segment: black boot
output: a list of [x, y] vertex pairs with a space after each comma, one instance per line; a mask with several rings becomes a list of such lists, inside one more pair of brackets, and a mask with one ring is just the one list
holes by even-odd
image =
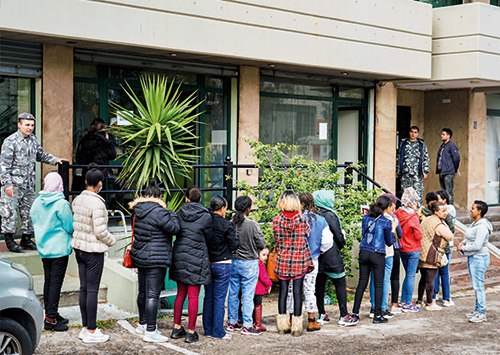
[[20, 244], [24, 249], [29, 250], [37, 250], [36, 244], [31, 240], [32, 235], [30, 234], [23, 234], [22, 237]]
[[24, 248], [16, 243], [15, 242], [12, 233], [4, 233], [5, 240], [8, 250], [12, 252], [16, 252], [18, 253], [22, 251], [23, 249]]

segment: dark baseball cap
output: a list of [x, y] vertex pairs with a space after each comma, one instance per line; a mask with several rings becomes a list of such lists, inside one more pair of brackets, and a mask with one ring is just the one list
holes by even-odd
[[36, 119], [32, 114], [28, 113], [21, 113], [18, 117], [18, 121], [25, 120], [31, 120], [36, 121]]

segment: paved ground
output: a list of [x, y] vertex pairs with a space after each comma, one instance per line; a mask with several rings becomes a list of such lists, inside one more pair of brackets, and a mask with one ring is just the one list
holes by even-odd
[[[110, 341], [104, 344], [84, 344], [77, 338], [80, 328], [76, 327], [65, 333], [44, 332], [39, 346], [35, 354], [165, 354], [265, 354], [424, 354], [500, 354], [500, 349], [500, 287], [487, 290], [488, 323], [472, 324], [467, 321], [464, 314], [474, 308], [474, 297], [472, 293], [454, 294], [455, 307], [433, 312], [423, 310], [419, 313], [396, 315], [388, 324], [374, 325], [368, 317], [369, 307], [366, 303], [362, 309], [362, 320], [358, 326], [347, 328], [338, 327], [334, 322], [324, 326], [320, 332], [305, 333], [300, 337], [294, 338], [290, 335], [281, 336], [276, 333], [275, 316], [266, 316], [263, 321], [270, 331], [260, 336], [245, 336], [235, 333], [232, 340], [217, 340], [203, 337], [200, 320], [197, 328], [200, 335], [200, 342], [188, 345], [181, 340], [171, 340], [164, 345], [146, 343], [137, 335], [130, 332], [135, 326], [134, 320], [117, 321], [112, 329], [106, 329], [102, 331], [110, 335]], [[163, 318], [159, 323], [159, 330], [168, 336], [172, 328], [172, 320]], [[271, 297], [266, 304], [266, 314], [270, 314], [277, 304]], [[329, 314], [338, 317], [338, 311], [335, 306], [326, 306]]]

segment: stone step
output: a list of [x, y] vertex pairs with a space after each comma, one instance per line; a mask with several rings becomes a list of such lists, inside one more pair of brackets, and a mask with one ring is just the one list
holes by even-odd
[[[79, 286], [80, 288], [79, 278], [66, 275], [62, 286], [60, 299], [59, 306], [62, 307], [79, 306]], [[33, 275], [35, 293], [43, 305], [43, 295], [44, 275]], [[98, 303], [107, 303], [107, 286], [101, 283], [99, 289]]]
[[[23, 251], [19, 253], [13, 253], [9, 251], [0, 252], [0, 258], [5, 259], [12, 262], [24, 265], [32, 275], [43, 275], [43, 265], [40, 256], [37, 251]], [[7, 250], [4, 242], [0, 242], [0, 250]]]

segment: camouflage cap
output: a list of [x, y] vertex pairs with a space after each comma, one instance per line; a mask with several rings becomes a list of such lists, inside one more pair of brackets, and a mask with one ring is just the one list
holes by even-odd
[[36, 121], [36, 119], [32, 114], [28, 113], [21, 113], [18, 117], [18, 121], [25, 120], [31, 120]]

